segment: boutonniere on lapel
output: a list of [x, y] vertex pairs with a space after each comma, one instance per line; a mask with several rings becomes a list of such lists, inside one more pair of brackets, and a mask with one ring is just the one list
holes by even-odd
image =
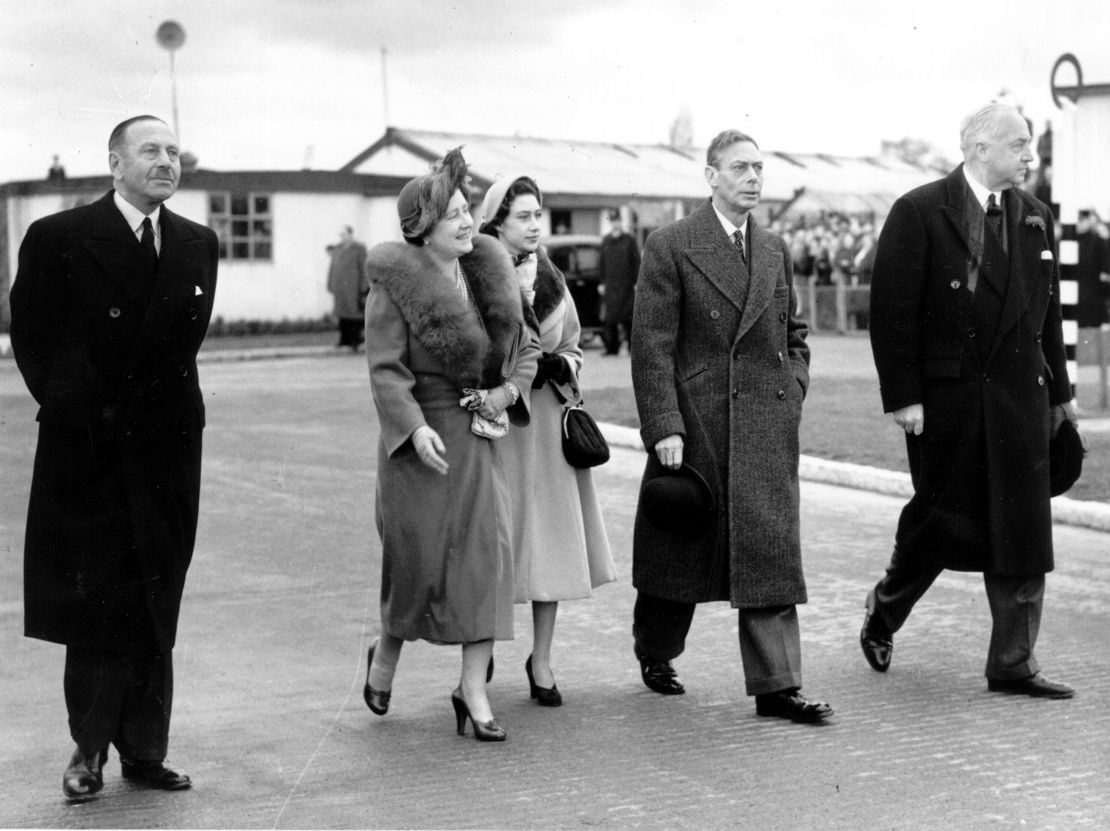
[[1042, 217], [1037, 214], [1032, 214], [1025, 217], [1024, 221], [1027, 226], [1038, 228], [1039, 230], [1044, 231], [1046, 226]]

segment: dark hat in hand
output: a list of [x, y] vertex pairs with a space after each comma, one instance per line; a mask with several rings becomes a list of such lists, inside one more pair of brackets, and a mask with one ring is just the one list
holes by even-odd
[[1049, 449], [1050, 475], [1050, 491], [1052, 496], [1061, 495], [1071, 488], [1081, 474], [1083, 459], [1086, 453], [1082, 438], [1072, 420], [1065, 419], [1050, 442]]
[[647, 482], [642, 488], [640, 496], [640, 510], [651, 525], [657, 529], [683, 539], [692, 540], [701, 538], [715, 526], [716, 502], [712, 489], [704, 477], [690, 465], [684, 464], [677, 470], [664, 469], [663, 473]]

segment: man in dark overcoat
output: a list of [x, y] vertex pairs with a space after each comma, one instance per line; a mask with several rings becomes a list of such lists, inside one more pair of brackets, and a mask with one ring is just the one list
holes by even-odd
[[25, 541], [25, 635], [66, 645], [64, 688], [71, 734], [77, 746], [62, 779], [68, 798], [87, 798], [101, 789], [109, 742], [116, 745], [125, 777], [150, 788], [179, 789], [190, 785], [188, 776], [165, 765], [173, 690], [172, 656], [182, 592], [194, 545], [198, 514], [204, 404], [197, 378], [196, 355], [209, 323], [216, 283], [219, 244], [212, 230], [173, 214], [161, 204], [176, 191], [180, 175], [179, 147], [171, 129], [157, 117], [141, 116], [117, 125], [109, 140], [109, 161], [115, 188], [98, 201], [34, 221], [21, 244], [17, 276], [11, 291], [11, 338], [18, 366], [37, 404], [39, 428]]
[[631, 332], [634, 309], [636, 283], [641, 261], [639, 249], [635, 238], [624, 230], [620, 210], [614, 209], [609, 211], [610, 232], [602, 239], [600, 251], [600, 272], [601, 284], [604, 290], [604, 321], [602, 337], [606, 355], [618, 355], [623, 341], [631, 342]]
[[[1075, 274], [1078, 290], [1078, 301], [1076, 305], [1076, 321], [1079, 328], [1097, 328], [1110, 320], [1108, 305], [1110, 298], [1110, 243], [1100, 234], [1097, 224], [1097, 217], [1091, 209], [1078, 211], [1076, 227], [1076, 240], [1078, 252]], [[1085, 333], [1091, 337], [1098, 338], [1098, 333]]]
[[[708, 148], [705, 175], [713, 195], [689, 216], [654, 233], [648, 239], [641, 268], [633, 331], [632, 372], [643, 442], [649, 452], [634, 529], [633, 582], [639, 592], [634, 611], [634, 647], [645, 685], [662, 695], [685, 692], [670, 661], [682, 653], [697, 603], [726, 600], [738, 609], [740, 649], [748, 695], [755, 695], [757, 713], [802, 722], [820, 722], [833, 713], [829, 705], [802, 697], [800, 636], [796, 604], [807, 601], [800, 549], [798, 464], [800, 416], [808, 382], [807, 326], [797, 317], [790, 256], [784, 240], [763, 230], [749, 215], [761, 198], [763, 159], [753, 138], [732, 129], [717, 135]], [[706, 482], [716, 509], [702, 527], [684, 530], [661, 528], [644, 495], [686, 466]]]
[[884, 409], [905, 432], [914, 494], [901, 513], [888, 572], [867, 597], [861, 645], [871, 667], [884, 672], [890, 664], [893, 634], [903, 625], [914, 605], [944, 568], [983, 573], [993, 624], [986, 667], [989, 690], [1054, 698], [1072, 697], [1073, 688], [1040, 675], [1034, 651], [1041, 616], [1046, 573], [1053, 569], [1048, 440], [1064, 418], [1075, 419], [1062, 335], [1058, 266], [1052, 216], [1045, 205], [1018, 188], [1033, 160], [1027, 121], [1013, 107], [992, 103], [965, 119], [960, 133], [964, 162], [946, 177], [908, 193], [894, 203], [879, 240], [871, 291], [871, 338]]
[[329, 268], [327, 279], [327, 289], [333, 296], [333, 311], [338, 321], [339, 331], [338, 348], [348, 347], [356, 352], [363, 339], [364, 315], [367, 295], [369, 291], [369, 281], [366, 263], [368, 249], [354, 238], [351, 226], [344, 226], [340, 233], [340, 243], [331, 248]]

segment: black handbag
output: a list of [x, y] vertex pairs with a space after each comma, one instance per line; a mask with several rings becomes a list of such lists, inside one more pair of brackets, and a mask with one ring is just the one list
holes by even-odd
[[608, 461], [610, 457], [609, 447], [597, 424], [584, 408], [584, 402], [579, 392], [577, 403], [570, 403], [553, 382], [549, 382], [559, 403], [563, 405], [563, 412], [561, 420], [561, 436], [563, 453], [566, 460], [573, 467], [583, 469], [599, 466]]

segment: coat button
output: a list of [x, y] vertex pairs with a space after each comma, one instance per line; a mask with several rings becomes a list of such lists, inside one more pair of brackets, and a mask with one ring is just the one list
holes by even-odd
[[950, 286], [954, 291], [960, 288], [961, 284], [959, 280], [952, 280]]
[[781, 389], [776, 393], [778, 400], [784, 400], [786, 397], [786, 390]]
[[732, 396], [735, 398], [739, 398], [740, 392], [739, 387], [734, 387], [732, 392]]
[[1042, 339], [1042, 334], [1037, 332], [1034, 336], [1034, 341], [1038, 343], [1040, 343]]
[[787, 316], [786, 312], [781, 312], [779, 316], [779, 318], [781, 322], [785, 322], [787, 320]]
[[711, 319], [715, 320], [719, 319], [721, 313], [717, 310], [711, 310], [710, 315]]
[[970, 338], [975, 338], [977, 333], [975, 327], [970, 327], [967, 332], [967, 336]]
[[121, 314], [121, 310], [117, 307], [111, 307], [108, 312], [109, 316], [114, 319], [119, 318]]
[[186, 367], [182, 366], [180, 369], [180, 373], [182, 377], [186, 377], [188, 374], [188, 370]]
[[778, 361], [782, 364], [785, 360], [783, 353], [780, 350], [777, 354]]
[[1043, 386], [1045, 382], [1043, 376], [1038, 376], [1037, 378], [1037, 382], [1039, 386]]

